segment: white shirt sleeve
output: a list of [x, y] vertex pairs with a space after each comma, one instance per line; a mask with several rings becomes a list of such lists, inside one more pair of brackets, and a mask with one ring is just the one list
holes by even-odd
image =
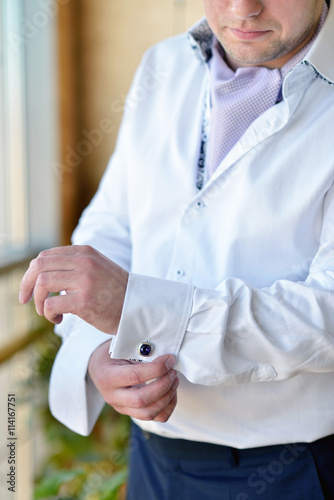
[[77, 317], [67, 314], [60, 329], [58, 326], [56, 330], [63, 339], [63, 343], [58, 353], [52, 369], [49, 388], [49, 404], [51, 413], [61, 422], [73, 431], [83, 435], [89, 435], [105, 403], [102, 397], [95, 387], [87, 372], [88, 365], [91, 354], [103, 343], [110, 340], [110, 335], [101, 332]]
[[[89, 376], [87, 370], [90, 357], [95, 350], [103, 343], [110, 340], [111, 336], [100, 331], [74, 315], [66, 314], [61, 324], [56, 327], [55, 331], [61, 337], [63, 341], [54, 363], [50, 380], [49, 395], [49, 404], [52, 414], [62, 423], [79, 434], [88, 435], [91, 431], [104, 405], [104, 401]], [[111, 159], [95, 196], [83, 214], [72, 238], [73, 245], [90, 245], [111, 259], [125, 269], [129, 270], [131, 261], [131, 245], [129, 232], [126, 187], [126, 171], [124, 165], [127, 148], [122, 144], [125, 140], [122, 131], [124, 127], [124, 120], [119, 134], [115, 152]]]
[[[333, 298], [334, 292], [334, 240], [322, 245], [311, 265], [310, 274], [304, 282], [293, 282], [280, 279], [269, 288], [255, 289], [240, 279], [230, 278], [225, 280], [214, 290], [206, 290], [177, 282], [158, 280], [138, 275], [131, 275], [119, 330], [111, 345], [112, 358], [140, 358], [144, 361], [150, 361], [160, 354], [173, 352], [178, 358], [176, 368], [192, 383], [212, 386], [287, 379], [303, 372], [326, 372], [334, 370], [334, 336], [333, 332], [334, 318]], [[148, 340], [153, 346], [152, 355], [148, 358], [138, 355], [138, 345]]]

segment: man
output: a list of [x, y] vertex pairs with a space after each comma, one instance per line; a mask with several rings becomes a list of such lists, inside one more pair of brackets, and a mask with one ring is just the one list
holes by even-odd
[[[334, 10], [321, 0], [204, 0], [206, 16], [186, 37], [182, 35], [157, 45], [145, 55], [130, 92], [128, 107], [113, 156], [95, 198], [85, 211], [73, 238], [74, 246], [46, 251], [33, 261], [23, 280], [20, 301], [25, 304], [33, 294], [37, 311], [56, 324], [64, 342], [55, 363], [50, 386], [50, 407], [55, 416], [74, 431], [88, 435], [105, 401], [134, 420], [128, 498], [132, 500], [199, 499], [334, 499], [334, 390], [333, 386], [334, 358], [333, 310], [334, 272], [334, 158], [332, 150], [334, 123]], [[67, 292], [50, 298], [49, 292]]]

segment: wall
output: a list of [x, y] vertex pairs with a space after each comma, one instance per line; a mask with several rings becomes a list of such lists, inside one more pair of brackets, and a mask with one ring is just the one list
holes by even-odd
[[[129, 87], [135, 70], [145, 50], [154, 43], [172, 35], [183, 32], [203, 16], [202, 0], [77, 0], [73, 20], [77, 35], [74, 52], [75, 56], [77, 112], [77, 129], [76, 142], [73, 147], [77, 154], [76, 184], [79, 189], [77, 215], [89, 201], [97, 187], [108, 160], [113, 150], [121, 117], [121, 112], [111, 111], [111, 105], [119, 99], [123, 100]], [[101, 135], [97, 133], [91, 134], [94, 129], [99, 129], [100, 121], [105, 118], [109, 119], [116, 125], [113, 132]], [[91, 142], [90, 147], [81, 141]]]

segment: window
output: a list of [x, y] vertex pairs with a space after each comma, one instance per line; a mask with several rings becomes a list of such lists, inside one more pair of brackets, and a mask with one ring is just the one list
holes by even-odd
[[55, 245], [58, 240], [58, 200], [59, 182], [52, 166], [57, 157], [57, 88], [55, 38], [55, 11], [48, 9], [49, 2], [44, 1], [2, 0], [0, 7], [1, 36], [0, 43], [0, 157], [1, 164], [0, 179], [0, 266], [29, 256], [40, 249]]
[[13, 251], [26, 245], [27, 238], [26, 229], [26, 215], [27, 195], [24, 185], [24, 178], [26, 167], [25, 115], [24, 62], [24, 53], [23, 48], [10, 46], [8, 37], [9, 33], [17, 28], [17, 24], [20, 19], [20, 7], [19, 2], [13, 2], [3, 1], [0, 8], [1, 22], [1, 33], [0, 48], [1, 56], [0, 79], [0, 149], [1, 159], [0, 202], [0, 254], [1, 260], [8, 260]]
[[[40, 250], [58, 244], [59, 236], [59, 180], [51, 165], [58, 159], [57, 74], [56, 31], [56, 9], [52, 9], [50, 4], [57, 5], [57, 1], [41, 0], [1, 0], [0, 5], [0, 349], [1, 359], [5, 358], [4, 352], [18, 339], [27, 335], [35, 325], [38, 318], [29, 308], [18, 305], [18, 288], [28, 260]], [[17, 416], [15, 424], [18, 441], [16, 460], [16, 482], [18, 498], [32, 498], [33, 478], [42, 453], [41, 445], [35, 446], [38, 435], [37, 423], [33, 410], [37, 395], [26, 382], [33, 368], [32, 349], [18, 353], [0, 365], [1, 408], [0, 417], [1, 436], [0, 445], [0, 498], [10, 498], [6, 475], [9, 471], [7, 442], [7, 394], [16, 393]]]

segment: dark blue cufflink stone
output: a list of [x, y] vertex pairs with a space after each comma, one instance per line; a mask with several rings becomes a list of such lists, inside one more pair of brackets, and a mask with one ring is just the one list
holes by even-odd
[[138, 353], [142, 356], [147, 357], [151, 355], [153, 351], [153, 346], [150, 342], [146, 341], [147, 342], [141, 342], [138, 347]]

